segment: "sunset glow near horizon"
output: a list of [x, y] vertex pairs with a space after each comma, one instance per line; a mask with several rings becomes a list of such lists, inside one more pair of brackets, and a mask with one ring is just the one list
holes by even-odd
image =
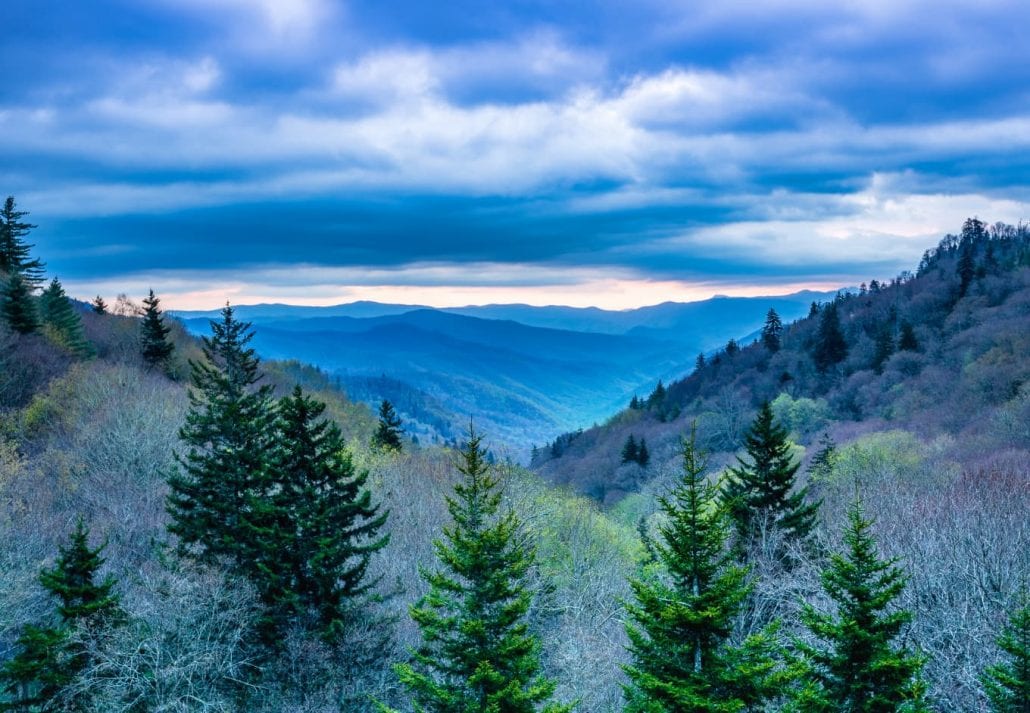
[[0, 46], [0, 68], [19, 79], [0, 88], [1, 191], [30, 213], [36, 250], [74, 297], [141, 295], [152, 287], [170, 309], [210, 309], [224, 303], [282, 302], [313, 305], [365, 300], [439, 306], [511, 302], [623, 308], [725, 295], [769, 295], [843, 287], [915, 268], [921, 254], [970, 216], [1015, 224], [1030, 217], [1030, 49], [1019, 33], [1030, 21], [1030, 5], [1016, 0], [983, 3], [873, 0], [839, 6], [795, 0], [757, 4], [716, 2], [448, 3], [444, 6], [316, 0], [102, 0], [86, 5], [50, 0], [13, 0], [5, 6], [6, 23], [19, 29]]

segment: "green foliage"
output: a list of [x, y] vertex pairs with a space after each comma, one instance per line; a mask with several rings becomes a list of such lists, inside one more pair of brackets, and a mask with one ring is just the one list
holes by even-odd
[[918, 341], [911, 323], [907, 321], [903, 320], [901, 324], [897, 348], [900, 351], [919, 351], [919, 346]]
[[636, 462], [642, 467], [646, 468], [649, 464], [650, 460], [650, 454], [645, 440], [642, 436], [637, 453]]
[[771, 628], [735, 647], [729, 643], [734, 621], [751, 589], [746, 568], [735, 565], [726, 545], [729, 533], [727, 518], [716, 487], [705, 481], [706, 460], [696, 449], [694, 432], [682, 443], [683, 475], [680, 483], [658, 503], [666, 521], [660, 526], [658, 541], [651, 545], [661, 571], [651, 576], [630, 580], [636, 602], [626, 605], [631, 622], [627, 624], [632, 663], [624, 668], [631, 682], [625, 688], [627, 713], [729, 712], [755, 708], [772, 695], [771, 678], [776, 667], [774, 633]]
[[27, 334], [35, 332], [40, 328], [40, 324], [36, 306], [32, 294], [30, 286], [19, 272], [10, 273], [5, 281], [0, 298], [0, 315], [11, 329], [21, 334]]
[[819, 440], [819, 448], [813, 457], [809, 466], [809, 473], [814, 481], [828, 481], [832, 479], [835, 465], [837, 458], [837, 445], [828, 433], [824, 433]]
[[397, 675], [412, 699], [416, 710], [434, 713], [527, 713], [540, 710], [550, 713], [569, 711], [572, 707], [549, 702], [557, 683], [540, 675], [539, 642], [528, 631], [526, 620], [531, 598], [524, 581], [536, 557], [514, 512], [500, 513], [501, 497], [498, 479], [487, 462], [480, 436], [471, 429], [457, 468], [462, 477], [446, 504], [454, 524], [444, 529], [444, 539], [434, 543], [441, 569], [423, 574], [431, 590], [410, 612], [420, 629], [423, 643], [412, 652], [413, 662], [396, 666]]
[[835, 450], [832, 468], [822, 474], [837, 482], [851, 482], [866, 485], [893, 479], [904, 479], [916, 477], [926, 460], [925, 448], [916, 436], [906, 431], [894, 430], [867, 434]]
[[114, 591], [115, 581], [111, 576], [98, 584], [96, 576], [104, 561], [100, 555], [103, 545], [94, 549], [88, 546], [89, 533], [80, 519], [67, 546], [61, 546], [55, 568], [41, 572], [39, 579], [43, 587], [56, 598], [57, 623], [50, 626], [25, 626], [17, 641], [18, 653], [0, 669], [0, 684], [13, 699], [8, 704], [0, 703], [0, 710], [28, 711], [41, 710], [82, 711], [88, 692], [74, 692], [70, 690], [78, 674], [88, 666], [90, 660], [88, 650], [71, 636], [78, 628], [87, 630], [117, 622], [121, 616], [118, 598]]
[[307, 397], [298, 385], [291, 396], [279, 400], [275, 444], [256, 492], [248, 496], [257, 549], [257, 585], [266, 603], [271, 607], [270, 620], [274, 625], [294, 621], [315, 629], [328, 641], [337, 642], [345, 631], [349, 604], [373, 586], [366, 576], [370, 556], [387, 544], [388, 538], [377, 534], [387, 520], [387, 512], [380, 513], [366, 486], [368, 471], [356, 472], [350, 453], [346, 450], [338, 426], [323, 418], [325, 404]]
[[380, 449], [398, 452], [402, 451], [401, 428], [402, 421], [389, 400], [383, 400], [380, 405], [378, 425], [372, 439], [372, 447]]
[[621, 461], [623, 464], [637, 461], [639, 453], [639, 449], [634, 434], [629, 434], [621, 452]]
[[767, 314], [766, 320], [761, 333], [761, 341], [767, 350], [774, 353], [780, 350], [783, 330], [783, 326], [779, 316], [775, 310], [771, 308]]
[[144, 310], [141, 323], [140, 340], [141, 355], [149, 368], [156, 368], [167, 371], [169, 361], [174, 351], [174, 345], [168, 338], [171, 328], [165, 324], [163, 313], [159, 307], [160, 301], [150, 289], [148, 297], [143, 300]]
[[884, 365], [894, 352], [895, 348], [893, 332], [893, 326], [889, 323], [884, 323], [877, 332], [873, 360], [873, 370], [878, 374], [882, 373]]
[[819, 642], [816, 646], [798, 642], [798, 679], [789, 710], [814, 713], [846, 711], [857, 713], [921, 712], [929, 710], [924, 699], [924, 687], [919, 677], [925, 658], [894, 642], [912, 618], [909, 612], [896, 609], [894, 603], [905, 587], [907, 579], [895, 560], [880, 560], [876, 543], [870, 531], [872, 520], [866, 519], [860, 501], [851, 505], [844, 534], [845, 553], [832, 553], [829, 566], [821, 574], [823, 588], [836, 605], [835, 614], [822, 613], [806, 604], [801, 615], [802, 621]]
[[983, 682], [993, 709], [997, 713], [1030, 713], [1030, 599], [1024, 590], [1019, 608], [1011, 614], [1008, 623], [997, 640], [998, 645], [1008, 660], [988, 667], [984, 673]]
[[268, 463], [274, 435], [274, 416], [270, 385], [257, 385], [259, 361], [249, 343], [253, 336], [249, 323], [237, 321], [230, 306], [222, 310], [222, 321], [211, 321], [212, 336], [203, 338], [203, 361], [190, 361], [191, 375], [190, 407], [179, 436], [189, 449], [184, 456], [176, 456], [179, 467], [170, 475], [168, 509], [171, 519], [169, 530], [179, 538], [178, 552], [209, 562], [222, 562], [237, 570], [253, 575], [256, 558], [252, 524], [247, 522], [250, 500]]
[[0, 209], [0, 275], [19, 275], [31, 292], [42, 283], [44, 265], [40, 260], [31, 258], [30, 253], [32, 246], [25, 242], [24, 238], [35, 226], [21, 220], [28, 212], [18, 210], [13, 196], [8, 196]]
[[84, 336], [81, 319], [71, 303], [58, 279], [54, 278], [41, 295], [40, 302], [42, 309], [43, 321], [57, 342], [79, 357], [88, 357], [94, 355], [94, 350]]
[[825, 424], [831, 415], [829, 406], [824, 399], [814, 399], [801, 396], [795, 398], [783, 391], [770, 403], [776, 420], [792, 433], [802, 435], [816, 431]]
[[738, 457], [738, 465], [730, 469], [724, 492], [738, 535], [737, 547], [741, 555], [746, 555], [761, 526], [767, 525], [780, 529], [789, 539], [802, 540], [808, 537], [817, 522], [819, 503], [808, 503], [808, 486], [795, 490], [796, 475], [801, 465], [794, 457], [787, 430], [775, 421], [771, 403], [764, 402], [745, 438], [745, 447], [748, 461]]
[[847, 357], [848, 349], [841, 326], [836, 304], [831, 304], [821, 311], [821, 318], [812, 356], [817, 369], [821, 374], [842, 361]]
[[108, 314], [108, 308], [107, 304], [100, 295], [97, 295], [90, 305], [94, 313], [100, 315]]

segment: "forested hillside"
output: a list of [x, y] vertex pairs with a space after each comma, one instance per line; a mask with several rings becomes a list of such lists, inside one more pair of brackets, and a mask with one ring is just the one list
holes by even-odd
[[9, 198], [0, 229], [0, 708], [21, 711], [518, 711], [1009, 711], [1025, 709], [1030, 483], [1028, 416], [1030, 241], [1026, 230], [972, 222], [925, 258], [919, 272], [815, 307], [811, 318], [780, 327], [771, 316], [761, 341], [706, 357], [690, 377], [661, 387], [601, 428], [561, 438], [535, 461], [547, 479], [573, 484], [597, 499], [575, 494], [488, 452], [493, 443], [470, 426], [453, 449], [399, 440], [385, 403], [378, 417], [350, 400], [322, 371], [296, 362], [261, 361], [252, 347], [253, 329], [227, 306], [197, 339], [163, 312], [159, 296], [88, 305], [70, 300], [27, 242], [32, 226]]

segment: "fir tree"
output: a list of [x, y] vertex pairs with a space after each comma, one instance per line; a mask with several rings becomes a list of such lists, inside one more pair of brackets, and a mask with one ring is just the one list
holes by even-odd
[[402, 448], [401, 429], [401, 420], [391, 403], [387, 400], [383, 400], [380, 405], [378, 425], [372, 439], [373, 448], [400, 452]]
[[625, 443], [621, 453], [621, 461], [623, 464], [637, 461], [639, 454], [638, 446], [634, 435], [630, 434]]
[[703, 353], [699, 353], [696, 358], [695, 363], [695, 373], [703, 370], [706, 365], [706, 361], [705, 357]]
[[648, 398], [647, 403], [648, 407], [659, 407], [663, 405], [668, 391], [660, 379], [655, 388]]
[[165, 324], [163, 313], [159, 307], [160, 301], [150, 289], [148, 297], [143, 300], [144, 310], [142, 318], [140, 335], [141, 355], [149, 368], [155, 368], [166, 369], [174, 349], [174, 345], [168, 339], [171, 328]]
[[919, 347], [917, 339], [912, 324], [904, 320], [901, 323], [898, 344], [898, 351], [918, 351]]
[[836, 605], [836, 614], [822, 613], [806, 604], [801, 617], [804, 624], [820, 643], [813, 645], [798, 642], [800, 676], [789, 710], [811, 713], [902, 713], [928, 712], [920, 673], [925, 660], [922, 656], [894, 643], [911, 619], [911, 613], [896, 608], [894, 604], [906, 585], [906, 577], [895, 560], [880, 560], [871, 531], [872, 520], [866, 519], [860, 502], [856, 501], [849, 509], [847, 525], [844, 534], [845, 552], [832, 554], [830, 563], [821, 576], [823, 589]]
[[767, 350], [773, 353], [777, 352], [781, 347], [781, 343], [783, 328], [780, 318], [775, 309], [770, 308], [767, 314], [766, 321], [761, 333], [761, 339], [763, 344]]
[[179, 552], [209, 562], [222, 561], [238, 571], [253, 575], [253, 564], [256, 560], [249, 508], [252, 496], [266, 467], [274, 435], [274, 414], [270, 385], [259, 385], [259, 361], [249, 343], [253, 336], [249, 323], [237, 321], [230, 306], [226, 306], [221, 312], [222, 320], [211, 322], [212, 335], [202, 339], [204, 360], [190, 362], [191, 374], [190, 407], [178, 436], [189, 448], [184, 456], [175, 456], [179, 466], [169, 477], [170, 493], [167, 507], [172, 519], [168, 529], [179, 538]]
[[971, 243], [967, 243], [962, 246], [957, 267], [957, 272], [959, 279], [959, 298], [965, 296], [974, 277], [976, 269], [973, 254], [974, 249]]
[[894, 352], [895, 346], [891, 327], [889, 323], [884, 323], [877, 332], [873, 361], [873, 369], [876, 374], [881, 374], [883, 370], [884, 365]]
[[32, 246], [26, 243], [23, 238], [36, 226], [21, 220], [28, 212], [17, 210], [13, 196], [8, 196], [0, 209], [0, 275], [12, 276], [16, 274], [20, 275], [31, 292], [42, 284], [44, 265], [39, 260], [29, 257]]
[[818, 371], [822, 373], [827, 371], [831, 367], [841, 362], [847, 357], [848, 348], [841, 327], [836, 304], [832, 304], [823, 309], [813, 354], [813, 358]]
[[810, 308], [808, 314], [808, 318], [812, 318], [818, 315], [820, 311], [820, 305], [814, 301], [810, 303]]
[[89, 533], [80, 518], [67, 546], [61, 546], [55, 568], [41, 572], [40, 583], [57, 600], [55, 624], [47, 626], [26, 626], [17, 640], [18, 653], [0, 669], [0, 682], [5, 686], [4, 691], [14, 697], [10, 703], [0, 705], [0, 710], [30, 711], [41, 710], [83, 710], [85, 693], [69, 691], [78, 674], [89, 665], [89, 652], [82, 643], [72, 638], [74, 631], [86, 631], [117, 622], [122, 618], [118, 598], [114, 591], [115, 581], [111, 576], [98, 583], [97, 573], [104, 563], [101, 553], [104, 546], [89, 548]]
[[97, 295], [91, 304], [92, 309], [95, 314], [103, 315], [108, 313], [108, 307], [106, 303], [100, 295]]
[[650, 459], [650, 455], [646, 444], [646, 440], [642, 437], [637, 451], [636, 461], [640, 466], [645, 468], [649, 465]]
[[630, 582], [636, 600], [626, 606], [631, 621], [627, 625], [632, 663], [624, 667], [630, 682], [625, 688], [626, 713], [728, 712], [757, 709], [769, 695], [774, 662], [771, 629], [736, 646], [729, 644], [734, 620], [751, 590], [746, 568], [735, 565], [726, 547], [729, 524], [716, 487], [705, 481], [706, 458], [697, 452], [693, 430], [690, 439], [682, 441], [683, 477], [671, 494], [658, 500], [660, 509], [665, 516], [657, 542], [647, 539], [659, 571]]
[[14, 272], [7, 277], [0, 300], [0, 314], [11, 329], [21, 334], [29, 334], [37, 331], [40, 327], [37, 309], [30, 287], [20, 273]]
[[373, 501], [367, 486], [368, 471], [357, 472], [337, 425], [324, 418], [325, 404], [306, 396], [298, 385], [290, 396], [279, 400], [275, 445], [262, 482], [249, 507], [258, 546], [258, 587], [272, 611], [273, 622], [297, 621], [316, 630], [328, 641], [338, 642], [346, 627], [350, 604], [375, 584], [366, 577], [370, 556], [387, 544], [388, 538], [378, 534], [388, 517]]
[[641, 407], [640, 400], [637, 395], [634, 395], [631, 400], [629, 406], [629, 410], [640, 410]]
[[499, 481], [487, 463], [480, 436], [471, 428], [457, 468], [462, 477], [446, 503], [454, 524], [444, 529], [444, 539], [434, 542], [441, 569], [423, 572], [431, 590], [410, 612], [420, 629], [423, 643], [412, 652], [413, 662], [399, 665], [395, 669], [416, 710], [431, 713], [561, 713], [572, 707], [549, 702], [557, 683], [540, 675], [539, 642], [529, 633], [526, 619], [531, 597], [524, 581], [534, 562], [534, 553], [514, 513], [501, 513]]
[[790, 539], [801, 540], [806, 539], [815, 526], [820, 503], [807, 503], [809, 487], [796, 488], [796, 475], [801, 465], [793, 457], [787, 430], [775, 421], [770, 402], [764, 402], [745, 438], [747, 460], [738, 457], [738, 466], [730, 468], [724, 495], [737, 530], [739, 554], [745, 554], [763, 525], [778, 528]]
[[995, 664], [986, 669], [983, 682], [995, 713], [1030, 713], [1030, 598], [1024, 590], [1021, 597], [1022, 602], [1018, 609], [1010, 616], [1008, 623], [997, 640], [997, 644], [1007, 657], [1008, 661]]
[[740, 349], [736, 341], [732, 338], [728, 340], [725, 348], [725, 352], [728, 357], [732, 357], [739, 353]]
[[49, 329], [55, 340], [77, 356], [82, 357], [88, 357], [94, 353], [91, 346], [84, 336], [81, 319], [65, 293], [58, 279], [54, 278], [42, 294], [40, 298], [44, 323]]
[[819, 449], [813, 457], [808, 469], [811, 476], [816, 479], [829, 480], [832, 475], [835, 462], [837, 458], [836, 445], [834, 441], [828, 433], [824, 433], [820, 439], [819, 444]]

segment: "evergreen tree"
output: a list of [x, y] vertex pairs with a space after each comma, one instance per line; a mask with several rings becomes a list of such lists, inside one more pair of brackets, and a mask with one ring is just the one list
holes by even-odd
[[781, 343], [783, 328], [780, 318], [775, 309], [771, 308], [767, 314], [766, 321], [761, 334], [761, 339], [763, 344], [767, 350], [773, 353], [777, 352], [781, 347]]
[[637, 461], [639, 454], [638, 446], [634, 435], [630, 434], [625, 443], [621, 453], [621, 461], [623, 464]]
[[906, 577], [895, 560], [880, 560], [876, 543], [870, 532], [872, 521], [865, 518], [860, 502], [856, 501], [849, 509], [844, 538], [846, 552], [832, 554], [830, 564], [821, 574], [823, 588], [836, 605], [836, 614], [823, 614], [806, 604], [801, 617], [804, 624], [820, 643], [813, 646], [798, 641], [800, 676], [789, 710], [811, 713], [914, 713], [928, 711], [920, 675], [924, 662], [923, 657], [893, 643], [912, 618], [909, 612], [895, 608], [894, 603], [906, 585]]
[[88, 357], [94, 353], [91, 346], [84, 336], [81, 319], [65, 293], [58, 279], [54, 278], [41, 295], [40, 302], [42, 309], [44, 323], [49, 329], [55, 340], [64, 346], [75, 355], [81, 357]]
[[256, 557], [250, 510], [252, 496], [266, 467], [273, 442], [275, 417], [270, 385], [259, 385], [259, 361], [249, 343], [253, 336], [249, 323], [237, 321], [231, 308], [227, 305], [221, 312], [221, 321], [211, 321], [212, 335], [202, 339], [203, 361], [190, 361], [191, 374], [190, 407], [178, 436], [189, 448], [185, 456], [175, 456], [179, 466], [169, 477], [170, 493], [167, 507], [172, 519], [168, 529], [179, 538], [179, 551], [205, 561], [222, 561], [237, 570], [253, 576]]
[[705, 357], [703, 353], [699, 353], [696, 358], [695, 363], [695, 373], [703, 370], [706, 365], [706, 361]]
[[82, 643], [75, 640], [71, 636], [77, 629], [83, 631], [117, 622], [122, 617], [112, 576], [101, 582], [96, 581], [98, 571], [105, 561], [101, 556], [103, 545], [93, 549], [88, 545], [89, 533], [80, 519], [67, 547], [61, 546], [55, 568], [40, 573], [40, 583], [57, 601], [55, 624], [47, 626], [26, 626], [17, 640], [18, 653], [0, 669], [0, 683], [13, 700], [0, 706], [0, 710], [26, 711], [45, 710], [83, 710], [85, 693], [68, 692], [78, 674], [89, 665], [89, 653]]
[[973, 255], [974, 251], [973, 247], [971, 243], [967, 243], [962, 246], [957, 267], [957, 273], [960, 281], [959, 288], [959, 298], [965, 296], [972, 281], [975, 276], [976, 269]]
[[1008, 661], [988, 667], [983, 678], [983, 682], [995, 713], [1030, 713], [1030, 598], [1024, 590], [1021, 605], [1010, 617], [1008, 624], [997, 640], [998, 645], [1007, 656]]
[[373, 436], [372, 443], [373, 447], [386, 450], [402, 451], [401, 420], [391, 403], [387, 400], [383, 400], [380, 405], [379, 412], [379, 420], [377, 429]]
[[0, 209], [0, 275], [12, 276], [16, 274], [20, 275], [31, 292], [42, 283], [44, 266], [39, 260], [29, 257], [32, 246], [26, 243], [23, 238], [36, 226], [21, 220], [28, 212], [18, 210], [13, 196], [8, 196]]
[[903, 320], [900, 327], [900, 331], [898, 343], [898, 351], [918, 351], [919, 347], [917, 339], [912, 325], [907, 321]]
[[820, 502], [808, 503], [808, 486], [796, 489], [796, 476], [801, 464], [793, 458], [787, 430], [775, 421], [771, 405], [768, 401], [763, 403], [745, 438], [746, 461], [738, 456], [738, 466], [730, 468], [724, 495], [738, 534], [738, 548], [741, 555], [746, 553], [762, 525], [778, 528], [789, 538], [796, 540], [806, 539], [815, 526]]
[[106, 303], [100, 295], [97, 295], [95, 299], [91, 302], [92, 309], [94, 313], [99, 315], [103, 315], [108, 313], [108, 307]]
[[655, 388], [648, 398], [647, 403], [648, 407], [659, 407], [663, 405], [667, 394], [667, 391], [662, 380], [659, 380]]
[[637, 452], [636, 462], [642, 467], [646, 468], [649, 464], [650, 460], [650, 455], [646, 444], [646, 440], [642, 437]]
[[29, 286], [20, 273], [14, 272], [7, 277], [0, 300], [0, 314], [11, 329], [21, 334], [29, 334], [38, 330], [40, 326], [36, 305]]
[[891, 327], [889, 323], [884, 323], [877, 332], [873, 361], [873, 369], [875, 373], [880, 374], [882, 373], [884, 365], [894, 352], [895, 346]]
[[422, 644], [412, 652], [413, 662], [396, 666], [397, 675], [411, 697], [416, 710], [431, 713], [562, 713], [572, 707], [549, 702], [557, 683], [540, 675], [539, 643], [528, 631], [526, 619], [531, 599], [524, 580], [536, 557], [516, 516], [510, 512], [501, 514], [501, 494], [498, 480], [487, 463], [480, 436], [471, 428], [457, 468], [462, 477], [446, 503], [454, 524], [444, 529], [444, 539], [434, 542], [441, 569], [423, 573], [431, 590], [410, 612], [421, 631]]
[[641, 406], [640, 404], [640, 400], [637, 395], [634, 395], [631, 400], [629, 406], [630, 410], [640, 410]]
[[848, 349], [841, 327], [836, 304], [832, 304], [823, 309], [813, 354], [813, 358], [818, 371], [822, 373], [827, 371], [831, 367], [841, 362], [847, 357]]
[[171, 328], [165, 324], [163, 313], [159, 307], [160, 301], [150, 289], [148, 297], [143, 300], [144, 309], [141, 325], [140, 340], [142, 357], [149, 368], [166, 368], [174, 350], [174, 346], [167, 338]]
[[625, 687], [626, 713], [728, 712], [757, 709], [773, 692], [770, 687], [775, 661], [771, 629], [734, 647], [730, 642], [734, 620], [751, 590], [746, 568], [735, 565], [726, 547], [729, 525], [716, 487], [705, 481], [705, 457], [696, 451], [694, 432], [682, 443], [683, 478], [669, 496], [658, 499], [664, 518], [657, 541], [646, 540], [657, 562], [656, 573], [630, 581], [635, 601], [627, 606], [630, 622], [626, 625], [632, 662], [624, 668], [631, 682]]
[[728, 357], [732, 357], [739, 353], [740, 349], [736, 341], [732, 338], [728, 340], [725, 348], [725, 352]]
[[325, 404], [304, 395], [300, 386], [296, 386], [291, 396], [279, 400], [274, 451], [257, 492], [249, 504], [258, 548], [258, 587], [270, 608], [273, 624], [296, 620], [319, 631], [326, 640], [337, 642], [345, 630], [350, 604], [375, 584], [366, 578], [370, 555], [387, 544], [388, 538], [378, 534], [387, 518], [366, 487], [368, 471], [357, 472], [337, 425], [324, 418]]
[[829, 480], [832, 475], [837, 456], [836, 447], [835, 443], [828, 433], [824, 433], [820, 439], [819, 444], [819, 449], [813, 457], [809, 467], [809, 473], [815, 478], [825, 480]]
[[[812, 318], [818, 315], [820, 311], [820, 305], [814, 301], [810, 303], [810, 308], [808, 314], [808, 318]], [[873, 282], [875, 283], [875, 279]]]

